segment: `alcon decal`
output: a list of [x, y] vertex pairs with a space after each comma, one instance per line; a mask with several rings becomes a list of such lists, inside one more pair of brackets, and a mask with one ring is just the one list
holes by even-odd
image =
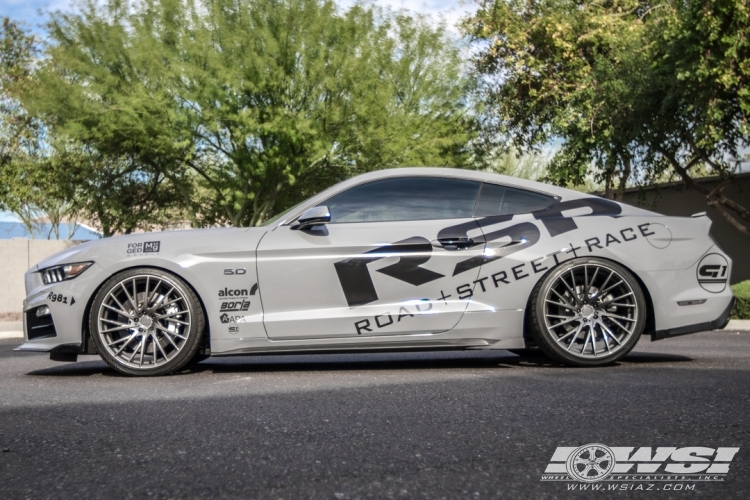
[[245, 288], [232, 288], [226, 287], [218, 291], [218, 295], [219, 299], [233, 299], [246, 298], [250, 296], [254, 296], [257, 291], [259, 285], [255, 284], [249, 289]]

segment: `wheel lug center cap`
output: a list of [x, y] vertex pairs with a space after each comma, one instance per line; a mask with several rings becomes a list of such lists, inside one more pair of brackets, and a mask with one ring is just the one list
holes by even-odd
[[139, 318], [140, 327], [141, 326], [144, 328], [151, 328], [153, 321], [151, 317], [147, 316], [143, 316]]
[[584, 305], [581, 309], [581, 316], [587, 319], [589, 319], [594, 316], [595, 312], [595, 308], [590, 305], [586, 304], [588, 305]]

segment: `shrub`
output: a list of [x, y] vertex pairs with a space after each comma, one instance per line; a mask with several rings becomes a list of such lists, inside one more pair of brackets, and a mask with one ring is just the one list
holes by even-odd
[[732, 319], [750, 319], [750, 280], [748, 280], [731, 286], [736, 299], [736, 301], [731, 315]]

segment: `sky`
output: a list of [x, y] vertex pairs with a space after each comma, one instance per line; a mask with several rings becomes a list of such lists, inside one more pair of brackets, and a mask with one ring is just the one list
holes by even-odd
[[[383, 6], [389, 6], [395, 9], [405, 9], [419, 13], [441, 16], [451, 25], [455, 25], [456, 21], [466, 13], [474, 9], [473, 1], [469, 0], [372, 0], [368, 2]], [[69, 10], [75, 4], [77, 0], [0, 0], [0, 17], [8, 17], [26, 22], [28, 26], [35, 27], [41, 24], [45, 18], [39, 15], [39, 11]], [[339, 5], [345, 8], [354, 4], [355, 0], [336, 0]]]

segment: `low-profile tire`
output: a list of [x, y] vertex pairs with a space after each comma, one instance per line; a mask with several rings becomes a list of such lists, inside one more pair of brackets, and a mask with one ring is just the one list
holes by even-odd
[[195, 358], [205, 326], [205, 317], [199, 300], [194, 292], [182, 279], [168, 272], [151, 268], [135, 268], [118, 273], [108, 280], [99, 290], [92, 305], [89, 320], [91, 336], [102, 359], [120, 373], [136, 376], [153, 376], [167, 374], [178, 370]]
[[647, 305], [645, 297], [638, 282], [627, 269], [609, 260], [596, 258], [577, 258], [563, 263], [549, 272], [535, 287], [530, 300], [531, 336], [538, 347], [549, 357], [572, 366], [599, 366], [612, 363], [620, 359], [633, 349], [642, 334], [646, 322]]

